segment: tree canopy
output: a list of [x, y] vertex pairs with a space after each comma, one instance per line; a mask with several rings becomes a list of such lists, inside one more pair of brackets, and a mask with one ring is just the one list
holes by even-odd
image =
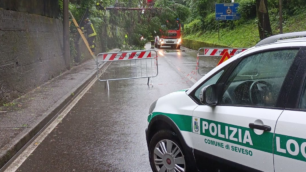
[[[235, 2], [240, 3], [239, 11], [242, 17], [239, 21], [223, 21], [218, 23], [215, 19], [215, 3], [231, 3], [231, 0], [155, 0], [153, 5], [146, 4], [146, 0], [116, 0], [102, 0], [70, 0], [70, 9], [79, 22], [87, 9], [89, 12], [89, 17], [97, 30], [100, 43], [104, 51], [109, 48], [114, 47], [122, 47], [122, 45], [134, 45], [140, 47], [142, 47], [145, 42], [139, 41], [141, 36], [145, 37], [148, 41], [153, 39], [156, 34], [160, 34], [161, 26], [167, 20], [175, 20], [179, 18], [180, 22], [185, 24], [184, 34], [188, 34], [198, 32], [214, 31], [219, 27], [232, 29], [241, 24], [253, 20], [256, 22], [260, 22], [260, 17], [258, 20], [258, 2], [262, 0], [235, 0]], [[283, 0], [283, 13], [287, 16], [301, 13], [306, 5], [306, 0]], [[268, 14], [272, 14], [271, 22], [277, 20], [279, 0], [265, 0]], [[111, 7], [150, 8], [150, 10], [101, 10], [96, 8], [96, 3], [99, 2], [105, 7]], [[272, 34], [269, 30], [265, 36]], [[128, 35], [128, 40], [125, 39], [125, 35]], [[259, 23], [259, 30], [261, 29]]]

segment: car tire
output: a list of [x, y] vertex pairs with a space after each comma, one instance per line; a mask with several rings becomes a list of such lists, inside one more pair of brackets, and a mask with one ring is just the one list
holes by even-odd
[[151, 167], [153, 171], [154, 172], [162, 171], [167, 169], [170, 171], [176, 168], [179, 168], [184, 169], [184, 172], [192, 172], [197, 171], [195, 168], [194, 162], [190, 161], [193, 159], [192, 156], [191, 151], [190, 153], [185, 151], [181, 145], [177, 136], [175, 133], [167, 130], [162, 130], [158, 132], [152, 137], [152, 138], [149, 144], [149, 158]]

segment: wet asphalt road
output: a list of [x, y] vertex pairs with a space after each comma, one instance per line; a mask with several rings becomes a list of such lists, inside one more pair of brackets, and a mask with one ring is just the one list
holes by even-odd
[[[20, 172], [60, 172], [64, 171], [89, 172], [108, 171], [121, 172], [147, 172], [151, 171], [148, 158], [148, 154], [145, 136], [145, 130], [147, 126], [147, 121], [148, 111], [151, 103], [160, 97], [172, 92], [190, 87], [193, 83], [189, 76], [192, 75], [195, 80], [201, 77], [193, 74], [197, 63], [195, 57], [191, 57], [187, 53], [168, 50], [168, 52], [164, 51], [159, 56], [159, 76], [153, 79], [153, 87], [147, 87], [147, 79], [128, 80], [120, 81], [111, 81], [109, 92], [105, 86], [105, 82], [101, 82], [97, 81], [94, 85], [53, 131], [46, 138], [21, 166], [17, 171]], [[108, 70], [111, 70], [111, 65]]]

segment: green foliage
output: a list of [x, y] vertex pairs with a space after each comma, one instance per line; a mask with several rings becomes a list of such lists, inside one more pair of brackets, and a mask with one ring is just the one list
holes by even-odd
[[[240, 3], [239, 11], [243, 19], [236, 21], [215, 21], [215, 3], [230, 3], [232, 0], [178, 0], [174, 1], [170, 0], [156, 0], [154, 7], [159, 8], [158, 10], [146, 10], [143, 15], [140, 10], [132, 11], [123, 11], [119, 10], [109, 11], [98, 10], [95, 5], [98, 0], [78, 0], [79, 4], [75, 0], [71, 0], [69, 7], [79, 22], [87, 8], [89, 9], [90, 13], [89, 17], [94, 25], [98, 34], [97, 38], [102, 46], [105, 47], [104, 51], [109, 48], [120, 47], [125, 44], [138, 46], [143, 46], [144, 42], [140, 40], [141, 35], [148, 40], [153, 40], [155, 35], [159, 35], [163, 32], [160, 26], [165, 23], [166, 20], [173, 21], [179, 18], [181, 22], [185, 24], [184, 29], [184, 34], [195, 34], [199, 35], [217, 31], [218, 27], [222, 30], [231, 31], [243, 25], [253, 25], [255, 29], [257, 29], [256, 10], [256, 0], [235, 0], [235, 2]], [[283, 7], [284, 27], [287, 27], [287, 21], [290, 16], [303, 13], [306, 6], [306, 0], [283, 0]], [[129, 7], [146, 7], [145, 1], [133, 0], [120, 0], [120, 2], [116, 4], [116, 0], [103, 0], [103, 6], [106, 7], [112, 6]], [[273, 28], [278, 29], [278, 8], [279, 0], [268, 0], [268, 6]], [[59, 0], [60, 9], [62, 9], [63, 0]], [[76, 28], [71, 27], [71, 32], [76, 32]], [[128, 34], [128, 40], [124, 38], [125, 34]]]
[[[102, 10], [96, 9], [96, 0], [71, 0], [69, 6], [70, 10], [74, 15], [77, 21], [81, 20], [86, 10], [88, 9], [90, 14], [89, 17], [95, 28], [98, 34], [96, 41], [98, 39], [105, 52], [108, 48], [121, 47], [124, 45], [133, 45], [140, 47], [144, 45], [144, 41], [139, 40], [142, 35], [147, 40], [154, 40], [155, 36], [165, 32], [161, 27], [162, 24], [165, 24], [166, 20], [173, 21], [179, 18], [181, 22], [186, 21], [190, 13], [189, 8], [185, 6], [183, 1], [179, 2], [175, 2], [171, 0], [155, 0], [155, 6], [159, 9], [153, 10], [148, 10], [143, 13], [139, 10], [128, 11], [122, 10]], [[145, 1], [133, 0], [122, 0], [118, 3], [114, 0], [103, 0], [103, 6], [106, 7], [116, 6], [123, 7], [134, 7], [132, 8], [141, 7], [146, 7]], [[71, 44], [72, 55], [74, 56], [75, 44]], [[76, 34], [71, 34], [76, 36], [70, 40], [75, 41], [80, 38]], [[72, 26], [71, 29], [72, 33], [77, 33], [76, 27]], [[125, 34], [129, 35], [127, 39], [125, 39]], [[62, 7], [62, 0], [59, 0], [59, 2]], [[127, 47], [131, 46], [124, 46]]]
[[179, 18], [181, 22], [185, 22], [188, 18], [190, 14], [190, 11], [188, 7], [182, 4], [178, 3], [174, 3], [174, 1], [166, 0], [156, 0], [155, 5], [155, 7], [160, 8], [159, 14], [156, 16], [162, 20], [160, 21], [171, 20], [176, 20], [176, 18]]
[[200, 19], [196, 19], [194, 20], [188, 24], [187, 23], [184, 27], [184, 32], [185, 34], [189, 34], [194, 33], [200, 30], [201, 29], [201, 25], [202, 23]]
[[[299, 14], [305, 11], [306, 3], [306, 1], [304, 0], [283, 0], [283, 7], [285, 12], [290, 15], [294, 15]], [[273, 0], [275, 1], [277, 0]]]
[[203, 24], [203, 28], [207, 30], [212, 30], [217, 29], [218, 25], [217, 21], [218, 23], [218, 21], [215, 20], [215, 13], [210, 13], [212, 14], [207, 15], [204, 20], [204, 22], [202, 19]]
[[184, 46], [185, 39], [192, 40], [200, 41], [204, 42], [208, 44], [217, 45], [225, 47], [230, 47], [245, 48], [253, 46], [259, 41], [257, 24], [255, 23], [247, 23], [249, 24], [244, 24], [240, 27], [236, 27], [234, 31], [228, 28], [221, 28], [219, 32], [219, 35], [217, 30], [202, 32], [199, 31], [195, 33], [187, 35], [184, 36], [183, 40], [183, 44]]
[[187, 22], [190, 22], [195, 19], [199, 17], [198, 5], [199, 1], [197, 0], [184, 0], [185, 3], [187, 7], [189, 7], [191, 13], [190, 14], [189, 19], [188, 17]]
[[215, 11], [215, 2], [211, 0], [199, 0], [197, 8], [198, 8], [199, 16], [203, 17], [203, 18], [210, 14], [211, 13]]
[[63, 11], [63, 0], [58, 0], [59, 5], [60, 9], [60, 11]]
[[175, 8], [174, 6], [176, 13], [177, 17], [183, 22], [187, 20], [188, 16], [190, 15], [190, 11], [189, 8], [181, 4], [175, 4]]
[[17, 104], [15, 102], [11, 102], [9, 103], [4, 103], [3, 106], [6, 107], [15, 106]]
[[[259, 36], [257, 24], [257, 18], [249, 20], [239, 24], [239, 28], [236, 23], [240, 21], [234, 21], [235, 28], [231, 30], [228, 26], [220, 29], [220, 39], [218, 39], [218, 30], [207, 30], [204, 32], [200, 30], [187, 35], [185, 33], [183, 40], [183, 44], [186, 42], [185, 39], [190, 40], [195, 40], [201, 42], [205, 42], [206, 44], [210, 44], [228, 47], [240, 47], [245, 48], [254, 46], [259, 40]], [[285, 20], [283, 24], [283, 29], [284, 33], [302, 31], [304, 31], [306, 27], [306, 23], [303, 21], [306, 17], [306, 11], [297, 15], [290, 16], [285, 14], [284, 18]], [[271, 25], [273, 33], [279, 33], [279, 22], [277, 12], [278, 14], [278, 9], [274, 8], [269, 10], [271, 18]], [[191, 23], [187, 24], [188, 25]]]
[[254, 19], [256, 16], [256, 1], [252, 0], [245, 0], [241, 2], [239, 6], [238, 11], [241, 15], [241, 17], [243, 20]]
[[[289, 15], [293, 15], [302, 14], [300, 13], [304, 12], [306, 5], [306, 1], [304, 0], [282, 0], [283, 4], [283, 9], [284, 13]], [[278, 9], [279, 7], [279, 0], [268, 0], [268, 8], [271, 9]]]
[[[187, 24], [185, 26], [186, 31], [184, 32], [187, 34], [193, 34], [201, 32], [201, 33], [206, 32], [215, 31], [218, 27], [221, 29], [225, 28], [231, 30], [241, 26], [240, 25], [251, 23], [257, 23], [256, 16], [257, 16], [256, 9], [256, 4], [257, 0], [235, 0], [235, 2], [240, 4], [238, 11], [241, 15], [241, 19], [234, 21], [219, 21], [219, 24], [215, 19], [215, 3], [229, 3], [232, 1], [228, 0], [184, 0], [185, 4], [189, 7], [191, 12], [190, 16], [187, 20]], [[284, 25], [290, 16], [305, 13], [304, 10], [306, 6], [306, 0], [283, 0], [283, 13]], [[277, 28], [279, 24], [278, 25], [279, 17], [279, 0], [269, 0], [267, 5], [269, 10], [269, 14], [272, 26], [272, 27]]]

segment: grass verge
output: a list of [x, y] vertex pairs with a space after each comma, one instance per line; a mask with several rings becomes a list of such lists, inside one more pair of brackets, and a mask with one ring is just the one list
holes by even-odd
[[[218, 35], [218, 30], [213, 31], [199, 32], [183, 36], [183, 40], [187, 40], [186, 42], [194, 41], [201, 42], [208, 44], [222, 46], [226, 47], [241, 48], [248, 48], [253, 46], [260, 40], [258, 31], [257, 20], [255, 19], [235, 27], [234, 29], [225, 28], [220, 30]], [[289, 32], [304, 31], [306, 30], [306, 24], [305, 20], [306, 16], [306, 12], [293, 16], [289, 17], [283, 24], [283, 32], [285, 33]], [[279, 30], [278, 21], [274, 20], [275, 21], [271, 21], [271, 25], [273, 34], [278, 34]], [[190, 48], [197, 49], [197, 47], [188, 47]]]

